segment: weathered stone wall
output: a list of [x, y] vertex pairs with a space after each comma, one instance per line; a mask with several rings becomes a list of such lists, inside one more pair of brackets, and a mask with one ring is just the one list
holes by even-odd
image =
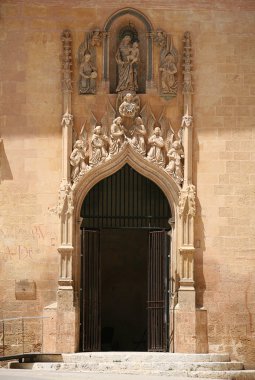
[[[255, 39], [254, 35], [255, 3], [247, 0], [226, 1], [150, 0], [141, 2], [133, 0], [124, 4], [138, 9], [150, 19], [155, 29], [159, 27], [172, 34], [177, 48], [181, 49], [184, 30], [190, 30], [193, 42], [194, 70], [194, 175], [198, 198], [198, 214], [196, 220], [196, 249], [195, 273], [197, 296], [197, 305], [207, 307], [208, 335], [209, 350], [218, 352], [229, 351], [233, 358], [240, 358], [251, 364], [255, 359], [254, 327], [255, 309], [254, 295], [255, 242], [254, 238], [255, 154], [255, 68]], [[1, 53], [0, 69], [1, 73], [0, 93], [1, 99], [0, 134], [3, 139], [1, 156], [2, 170], [0, 217], [0, 290], [2, 307], [0, 317], [13, 317], [21, 315], [41, 315], [43, 307], [55, 301], [58, 276], [58, 257], [57, 248], [59, 241], [58, 218], [47, 211], [57, 203], [59, 182], [61, 178], [61, 49], [60, 33], [66, 28], [72, 30], [73, 40], [74, 76], [73, 113], [76, 117], [75, 126], [78, 130], [90, 108], [99, 113], [105, 102], [105, 96], [100, 88], [96, 104], [93, 96], [77, 96], [77, 50], [84, 37], [84, 32], [96, 27], [102, 29], [105, 22], [110, 15], [124, 6], [122, 0], [86, 1], [86, 5], [80, 1], [31, 1], [2, 0], [1, 5], [0, 39]], [[150, 99], [157, 109], [165, 104], [175, 129], [181, 119], [181, 96], [169, 103], [152, 94]], [[36, 300], [15, 300], [15, 282], [24, 279], [34, 280], [36, 284]], [[98, 53], [99, 82], [102, 74], [102, 48]]]

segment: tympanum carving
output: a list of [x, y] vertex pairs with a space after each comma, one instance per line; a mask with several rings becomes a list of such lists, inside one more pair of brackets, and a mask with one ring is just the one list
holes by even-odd
[[167, 172], [180, 186], [183, 181], [183, 168], [184, 154], [182, 144], [182, 126], [176, 135], [172, 128], [169, 120], [165, 115], [164, 109], [159, 119], [156, 119], [148, 103], [140, 110], [140, 101], [138, 95], [134, 95], [127, 93], [118, 110], [121, 116], [116, 116], [117, 113], [109, 101], [106, 112], [100, 122], [92, 115], [89, 126], [87, 130], [83, 127], [83, 131], [77, 139], [74, 145], [70, 158], [70, 163], [73, 168], [71, 176], [73, 183], [77, 183], [82, 176], [90, 169], [109, 160], [114, 156], [121, 153], [122, 148], [127, 144], [145, 159], [151, 162]]

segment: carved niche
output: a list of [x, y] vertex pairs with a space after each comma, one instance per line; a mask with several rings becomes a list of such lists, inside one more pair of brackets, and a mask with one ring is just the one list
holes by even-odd
[[102, 37], [102, 33], [98, 29], [93, 31], [85, 34], [84, 40], [80, 46], [78, 52], [79, 76], [79, 94], [96, 94], [96, 86], [98, 74], [97, 62], [96, 57], [96, 48], [101, 45]]
[[177, 70], [178, 56], [178, 52], [174, 46], [172, 36], [167, 34], [161, 30], [157, 30], [154, 34], [154, 41], [160, 49], [159, 64], [158, 74], [159, 80], [159, 93], [161, 96], [174, 97], [177, 95], [178, 84], [177, 79]]

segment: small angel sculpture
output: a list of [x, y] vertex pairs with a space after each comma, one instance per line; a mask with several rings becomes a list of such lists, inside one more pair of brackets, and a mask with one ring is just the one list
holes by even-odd
[[118, 117], [114, 119], [110, 129], [110, 137], [109, 158], [120, 151], [122, 146], [123, 146], [124, 140], [125, 139], [124, 128], [122, 124], [122, 118], [120, 117]]
[[164, 149], [164, 141], [161, 135], [161, 130], [157, 125], [154, 129], [154, 133], [153, 134], [148, 140], [148, 145], [150, 145], [150, 148], [147, 155], [147, 159], [150, 161], [155, 163], [160, 166], [164, 168], [165, 166], [165, 160], [163, 151]]
[[107, 136], [103, 134], [102, 127], [101, 125], [96, 125], [94, 129], [93, 134], [91, 140], [91, 150], [92, 148], [91, 156], [89, 162], [92, 167], [97, 165], [102, 162], [106, 159], [108, 155], [107, 148], [108, 142], [108, 138]]
[[146, 156], [146, 152], [145, 135], [147, 134], [146, 129], [143, 123], [143, 121], [141, 117], [138, 117], [135, 119], [135, 123], [133, 131], [133, 135], [131, 139], [129, 139], [129, 142], [132, 147], [139, 152], [142, 156]]
[[86, 150], [84, 147], [83, 141], [81, 140], [77, 140], [74, 145], [74, 148], [70, 156], [70, 163], [73, 168], [71, 176], [71, 177], [74, 182], [79, 175], [83, 175], [86, 170], [87, 166], [85, 162], [85, 158]]
[[86, 147], [87, 141], [87, 134], [83, 124], [79, 137], [80, 138], [75, 141], [73, 148], [73, 150], [70, 156], [70, 163], [73, 168], [72, 172], [71, 177], [74, 183], [78, 178], [78, 177], [83, 175], [86, 170], [90, 168], [89, 167], [85, 162], [86, 155], [87, 151], [87, 145]]
[[182, 161], [184, 157], [184, 154], [180, 141], [177, 140], [172, 143], [170, 148], [168, 152], [167, 151], [167, 155], [169, 158], [169, 162], [167, 166], [166, 165], [166, 170], [169, 174], [173, 176], [178, 184], [181, 184], [183, 181], [183, 166]]

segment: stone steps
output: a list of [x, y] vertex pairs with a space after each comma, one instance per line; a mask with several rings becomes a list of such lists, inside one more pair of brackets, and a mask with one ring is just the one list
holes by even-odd
[[250, 380], [255, 380], [255, 370], [245, 371], [241, 362], [231, 362], [228, 354], [183, 354], [161, 353], [131, 352], [98, 352], [96, 353], [86, 353], [62, 354], [63, 362], [55, 363], [57, 362], [15, 363], [13, 362], [9, 364], [9, 368], [53, 371], [87, 372], [120, 374], [135, 374], [167, 376], [177, 378], [179, 377], [213, 379]]
[[216, 353], [208, 354], [194, 354], [172, 353], [164, 353], [156, 352], [158, 353], [146, 352], [83, 352], [85, 353], [62, 354], [63, 362], [68, 363], [74, 363], [83, 362], [88, 360], [97, 362], [130, 362], [134, 361], [136, 362], [140, 361], [144, 363], [147, 362], [159, 363], [167, 362], [165, 363], [174, 362], [229, 362], [230, 358], [229, 354], [214, 354]]

